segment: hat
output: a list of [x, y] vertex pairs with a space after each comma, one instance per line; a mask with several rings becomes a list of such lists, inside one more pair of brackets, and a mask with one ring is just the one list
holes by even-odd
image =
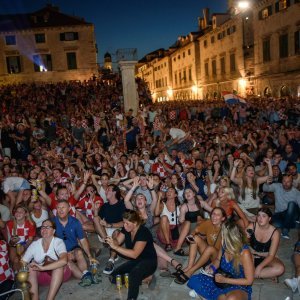
[[144, 152], [143, 150], [143, 155], [149, 155], [149, 151], [145, 150]]

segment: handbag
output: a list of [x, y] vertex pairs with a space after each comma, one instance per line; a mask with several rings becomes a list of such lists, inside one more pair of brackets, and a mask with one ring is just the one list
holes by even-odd
[[216, 271], [214, 275], [214, 282], [217, 287], [223, 289], [227, 288], [232, 285], [231, 284], [225, 283], [220, 283], [215, 281], [215, 275], [219, 274], [227, 278], [232, 278], [232, 275], [229, 273], [225, 271], [220, 268], [217, 270]]
[[180, 235], [178, 226], [177, 221], [177, 207], [175, 204], [175, 218], [176, 226], [172, 229], [171, 230], [171, 234], [172, 240], [176, 241], [177, 240], [178, 240]]

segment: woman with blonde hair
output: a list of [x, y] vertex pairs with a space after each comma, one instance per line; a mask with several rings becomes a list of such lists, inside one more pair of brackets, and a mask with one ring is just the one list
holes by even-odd
[[252, 285], [254, 278], [254, 268], [252, 256], [249, 248], [246, 244], [246, 239], [242, 230], [238, 225], [231, 221], [226, 221], [223, 225], [221, 230], [222, 240], [222, 247], [219, 252], [218, 256], [213, 262], [213, 263], [206, 267], [205, 271], [197, 275], [192, 276], [187, 285], [193, 290], [189, 292], [191, 297], [195, 297], [199, 295], [207, 299], [216, 300], [234, 299], [239, 300], [250, 300], [252, 291], [251, 285]]

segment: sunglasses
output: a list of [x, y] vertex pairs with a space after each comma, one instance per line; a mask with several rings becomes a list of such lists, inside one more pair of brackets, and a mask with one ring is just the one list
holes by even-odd
[[67, 240], [67, 236], [65, 231], [63, 231], [63, 240]]
[[173, 211], [171, 214], [172, 219], [171, 217], [171, 221], [174, 222], [175, 218], [174, 217], [175, 215]]

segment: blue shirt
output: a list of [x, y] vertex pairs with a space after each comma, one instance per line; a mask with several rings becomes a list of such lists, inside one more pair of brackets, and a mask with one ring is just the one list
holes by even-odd
[[64, 227], [60, 222], [58, 217], [56, 217], [52, 220], [55, 222], [56, 226], [56, 235], [57, 237], [62, 239], [64, 242], [66, 246], [67, 252], [69, 252], [75, 249], [80, 247], [78, 243], [78, 240], [85, 238], [85, 235], [81, 224], [78, 219], [75, 218], [71, 216], [68, 216], [68, 221], [66, 225]]

